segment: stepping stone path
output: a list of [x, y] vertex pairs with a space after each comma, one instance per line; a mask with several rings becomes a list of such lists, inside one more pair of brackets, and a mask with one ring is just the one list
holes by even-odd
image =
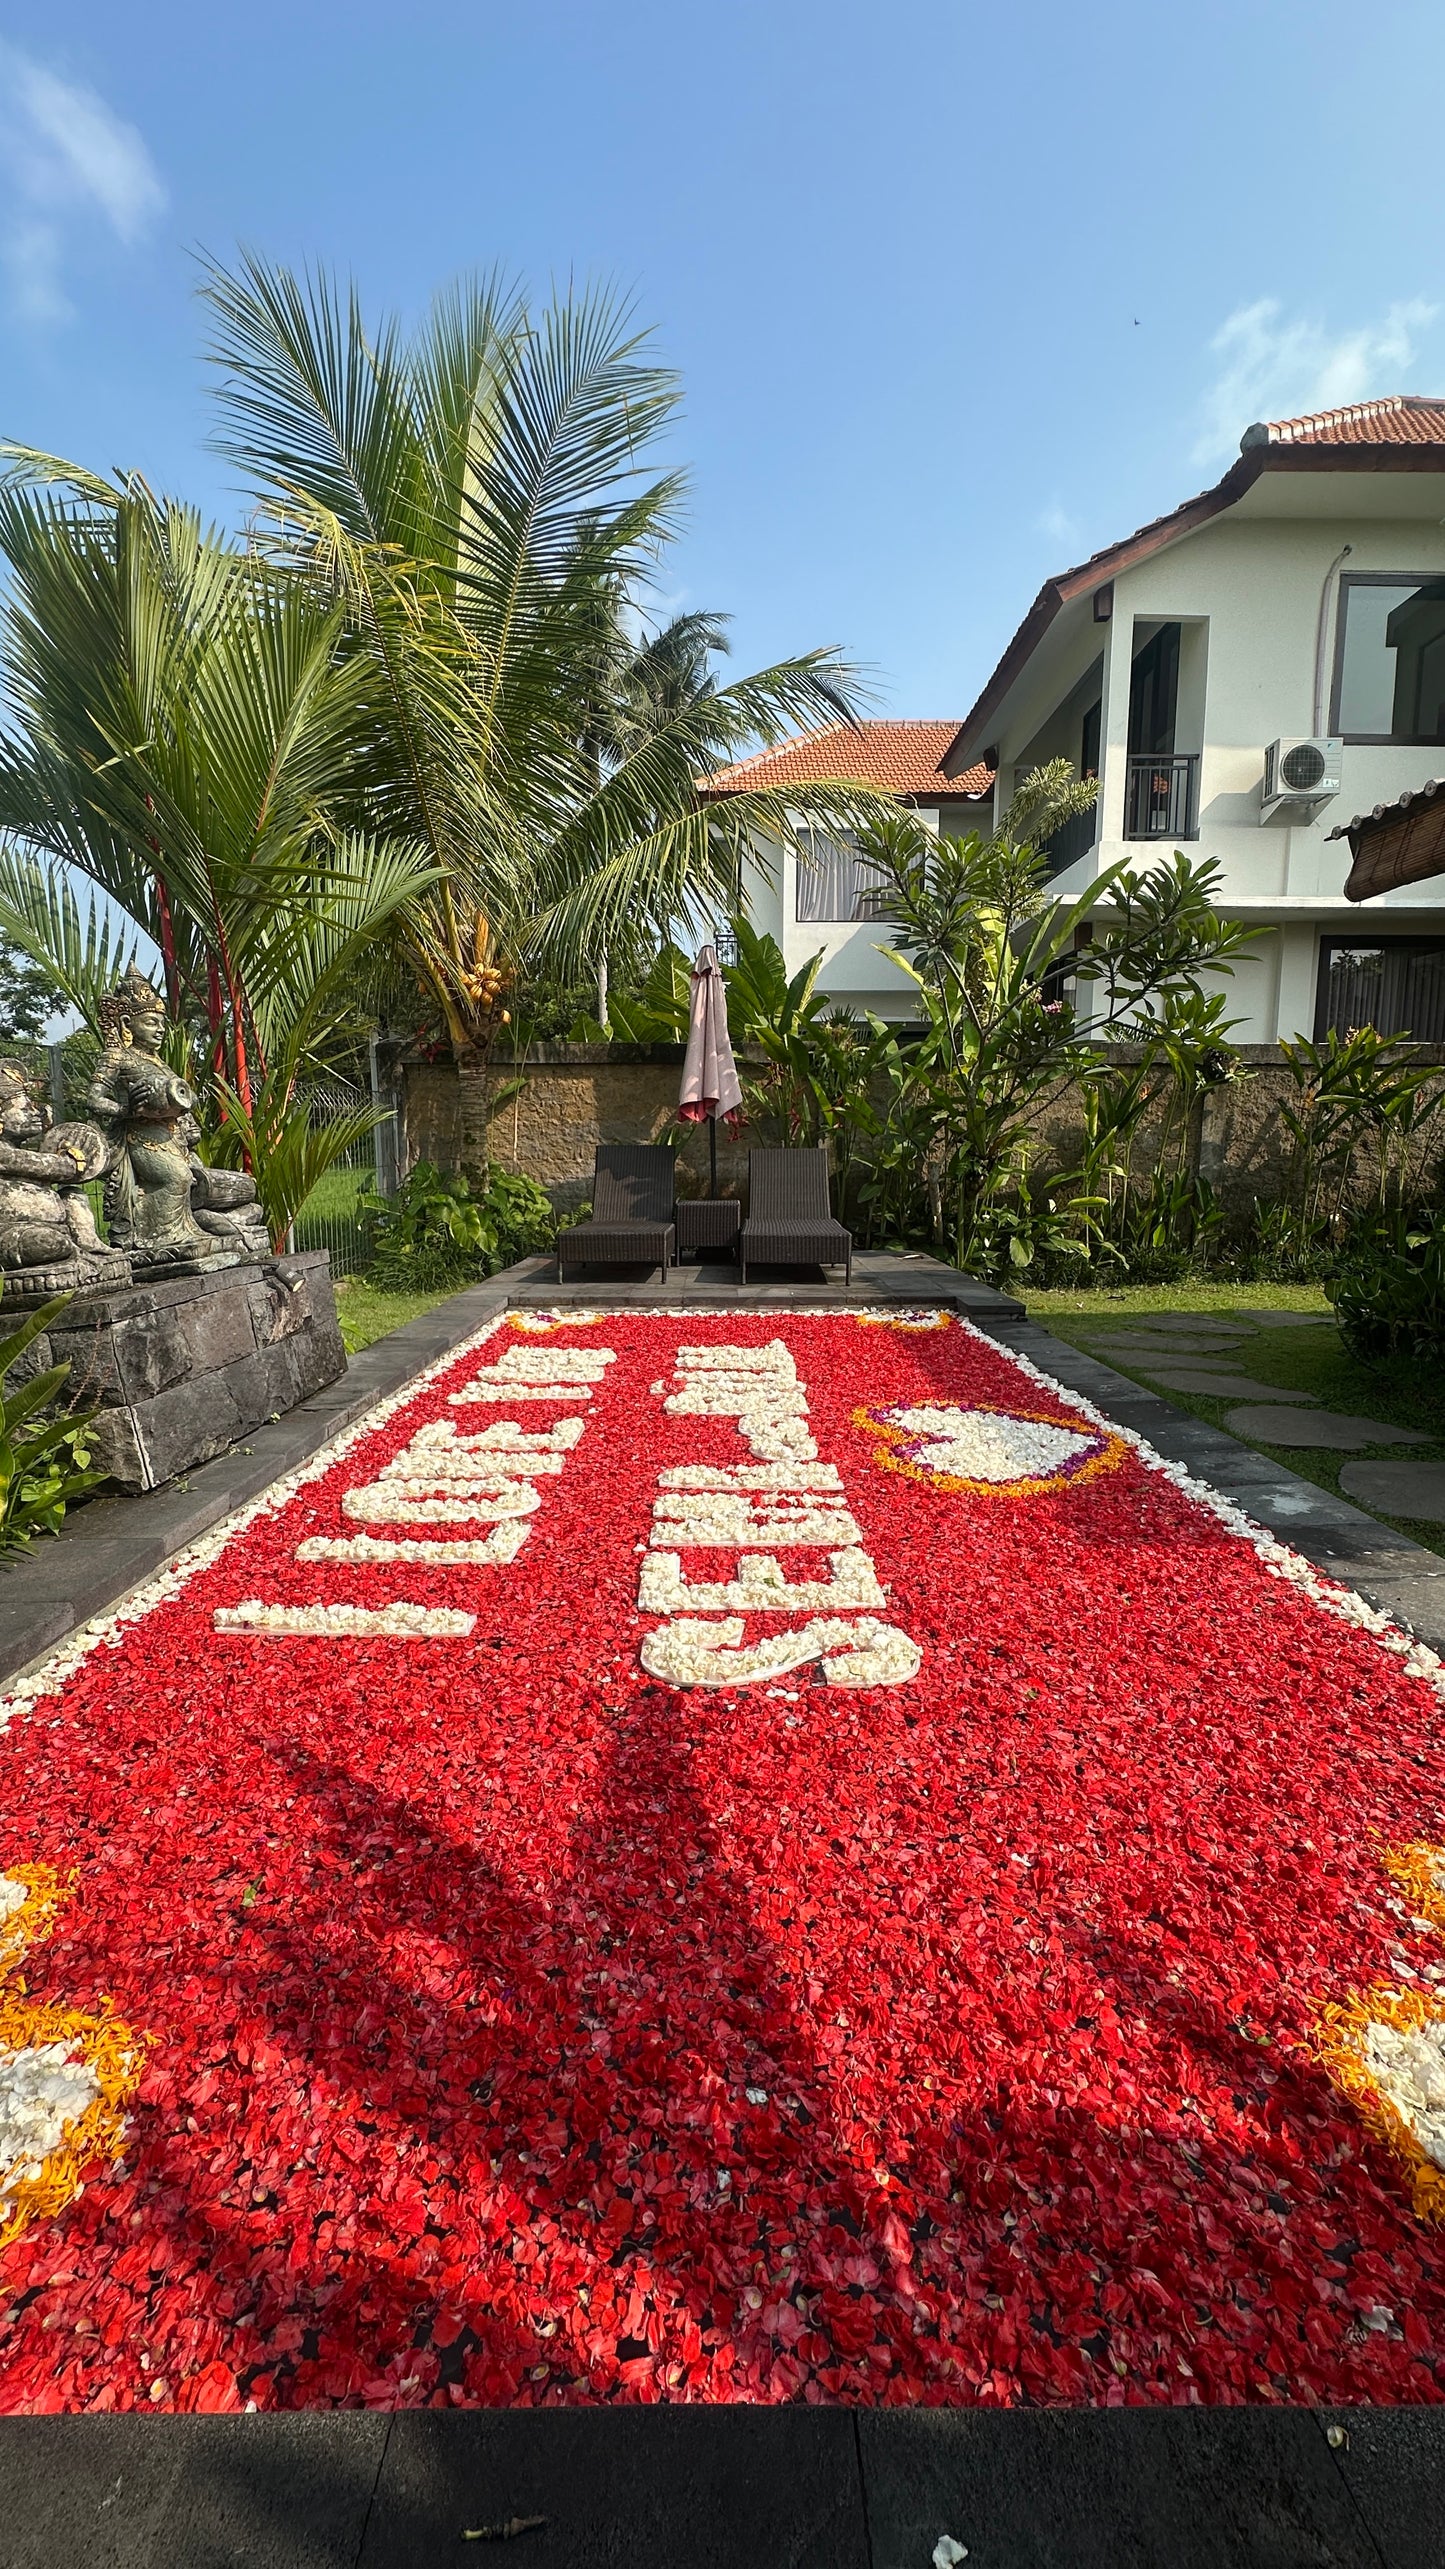
[[[1168, 1313], [1138, 1316], [1138, 1321], [1094, 1342], [1094, 1353], [1115, 1359], [1167, 1389], [1244, 1403], [1228, 1411], [1224, 1424], [1235, 1436], [1280, 1447], [1351, 1452], [1373, 1446], [1432, 1442], [1429, 1434], [1323, 1408], [1314, 1394], [1295, 1388], [1276, 1387], [1228, 1369], [1262, 1328], [1336, 1328], [1333, 1315], [1264, 1311], [1240, 1312], [1218, 1323], [1211, 1316]], [[1445, 1523], [1445, 1463], [1392, 1462], [1351, 1464], [1341, 1475], [1341, 1488], [1364, 1504], [1392, 1514]]]
[[1244, 1374], [1200, 1366], [1161, 1366], [1150, 1368], [1150, 1378], [1172, 1389], [1230, 1399], [1298, 1405], [1315, 1402], [1318, 1396], [1292, 1388], [1275, 1387]]
[[1176, 1364], [1193, 1356], [1238, 1356], [1239, 1348], [1233, 1338], [1095, 1338], [1095, 1354], [1102, 1356], [1162, 1356], [1166, 1364]]
[[1264, 1328], [1334, 1328], [1338, 1326], [1333, 1313], [1320, 1314], [1283, 1311], [1256, 1311], [1238, 1315]]
[[1406, 1460], [1350, 1463], [1340, 1471], [1341, 1490], [1367, 1507], [1390, 1515], [1437, 1523], [1445, 1522], [1445, 1462]]
[[1302, 1407], [1261, 1405], [1236, 1408], [1227, 1415], [1225, 1424], [1234, 1434], [1278, 1446], [1350, 1451], [1377, 1444], [1418, 1443], [1431, 1441], [1425, 1434], [1361, 1417]]
[[1162, 1313], [1133, 1315], [1125, 1325], [1131, 1329], [1146, 1330], [1152, 1334], [1197, 1336], [1209, 1335], [1225, 1339], [1243, 1338], [1253, 1334], [1252, 1327], [1231, 1317], [1216, 1320], [1211, 1314]]

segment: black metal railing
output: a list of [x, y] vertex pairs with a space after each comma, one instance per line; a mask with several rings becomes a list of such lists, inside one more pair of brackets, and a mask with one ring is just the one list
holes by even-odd
[[1197, 801], [1199, 760], [1197, 755], [1130, 754], [1128, 758], [1123, 836], [1131, 840], [1166, 838], [1183, 840], [1196, 838], [1198, 824]]
[[1095, 843], [1100, 823], [1097, 804], [1066, 819], [1040, 844], [1040, 852], [1047, 860], [1050, 875], [1060, 874], [1090, 851]]

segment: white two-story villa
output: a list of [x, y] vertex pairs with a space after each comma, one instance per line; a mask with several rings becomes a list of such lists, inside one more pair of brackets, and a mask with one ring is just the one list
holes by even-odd
[[[934, 755], [934, 784], [894, 789], [949, 828], [978, 825], [982, 796], [1002, 811], [1021, 772], [1060, 754], [1101, 782], [1096, 810], [1059, 832], [1050, 850], [1059, 896], [1077, 899], [1106, 867], [1184, 848], [1220, 868], [1220, 907], [1263, 930], [1253, 963], [1236, 972], [1228, 993], [1238, 1041], [1259, 1044], [1363, 1024], [1445, 1043], [1445, 897], [1442, 883], [1401, 884], [1361, 912], [1343, 896], [1349, 853], [1329, 835], [1345, 820], [1420, 787], [1441, 768], [1445, 729], [1445, 401], [1401, 395], [1245, 430], [1239, 459], [1216, 486], [1045, 584], [968, 714]], [[824, 945], [826, 989], [894, 1016], [908, 1013], [906, 986], [879, 955], [846, 842], [819, 868], [786, 865], [758, 911], [798, 959]], [[807, 774], [876, 774], [874, 763], [825, 763], [841, 742], [891, 730], [936, 738], [948, 725], [863, 726], [768, 754], [718, 783], [759, 781], [781, 759], [804, 754]]]

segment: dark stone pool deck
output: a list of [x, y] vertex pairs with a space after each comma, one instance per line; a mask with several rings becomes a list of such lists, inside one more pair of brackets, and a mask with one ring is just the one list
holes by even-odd
[[[1140, 2409], [1079, 2411], [761, 2409], [738, 2406], [264, 2415], [218, 2419], [56, 2418], [0, 2421], [0, 2557], [9, 2569], [445, 2569], [443, 2564], [505, 2562], [508, 2569], [928, 2569], [942, 2534], [966, 2547], [968, 2569], [1440, 2569], [1445, 2503], [1445, 2410]], [[464, 2542], [464, 2533], [535, 2516], [545, 2521], [511, 2539]]]
[[[1445, 2409], [846, 2410], [739, 2407], [272, 2414], [224, 2418], [0, 2417], [0, 2569], [411, 2569], [496, 2558], [514, 2569], [928, 2569], [943, 2535], [966, 2547], [967, 2569], [1445, 2569]], [[1311, 1559], [1445, 1650], [1445, 1561], [1028, 1322], [1017, 1304], [931, 1260], [858, 1259], [852, 1290], [780, 1280], [740, 1287], [726, 1269], [683, 1270], [665, 1292], [648, 1279], [558, 1286], [535, 1259], [455, 1297], [353, 1359], [341, 1381], [211, 1463], [144, 1498], [97, 1501], [0, 1578], [0, 1675], [15, 1674], [505, 1309], [563, 1303], [776, 1309], [885, 1303], [952, 1306], [1231, 1499]], [[543, 2518], [510, 2538], [464, 2542], [465, 2532]]]

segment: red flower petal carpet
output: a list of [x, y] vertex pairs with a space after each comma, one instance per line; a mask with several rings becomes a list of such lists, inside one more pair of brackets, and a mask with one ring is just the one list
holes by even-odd
[[455, 1355], [16, 1691], [0, 1741], [0, 2408], [7, 2412], [632, 2401], [1104, 2404], [1445, 2399], [1445, 1860], [1438, 1662], [963, 1323], [830, 1312], [516, 1316]]

